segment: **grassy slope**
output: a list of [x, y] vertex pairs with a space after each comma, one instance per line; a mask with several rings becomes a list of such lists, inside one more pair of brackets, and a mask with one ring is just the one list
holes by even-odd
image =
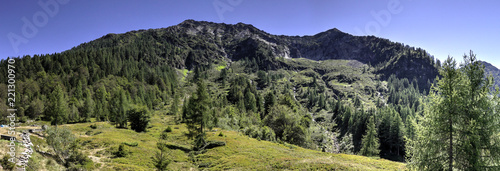
[[[207, 150], [207, 152], [196, 157], [195, 162], [190, 159], [189, 154], [179, 150], [169, 150], [170, 159], [174, 161], [168, 166], [172, 170], [227, 170], [329, 170], [333, 169], [348, 170], [402, 170], [406, 167], [404, 164], [381, 159], [377, 159], [353, 155], [324, 153], [287, 144], [282, 144], [265, 141], [260, 141], [243, 135], [235, 131], [222, 130], [218, 129], [217, 131], [207, 133], [208, 139], [227, 142], [227, 146]], [[172, 122], [172, 116], [159, 117], [159, 113], [156, 113], [151, 127], [147, 133], [137, 133], [129, 129], [117, 129], [111, 124], [104, 122], [97, 122], [98, 129], [89, 128], [92, 123], [70, 124], [62, 126], [71, 129], [75, 135], [82, 140], [82, 146], [85, 153], [92, 158], [99, 167], [99, 170], [152, 170], [155, 168], [150, 158], [156, 153], [156, 142], [160, 132], [170, 125], [173, 131], [169, 135], [168, 141], [172, 144], [185, 147], [190, 147], [191, 141], [184, 134], [187, 130], [184, 124], [176, 125]], [[116, 150], [119, 144], [124, 142], [138, 142], [138, 147], [126, 147], [130, 154], [123, 158], [115, 158], [112, 153]], [[196, 164], [207, 166], [206, 168], [197, 168]], [[221, 131], [224, 136], [218, 136]]]
[[[208, 139], [227, 142], [226, 146], [208, 150], [203, 154], [196, 156], [193, 163], [188, 154], [180, 150], [169, 150], [170, 159], [174, 161], [168, 166], [172, 170], [279, 170], [330, 170], [334, 169], [345, 170], [404, 170], [405, 164], [381, 159], [352, 155], [327, 153], [306, 149], [292, 145], [263, 141], [247, 137], [236, 131], [213, 129], [218, 131], [207, 132]], [[190, 147], [191, 141], [185, 135], [187, 130], [184, 124], [176, 125], [172, 122], [172, 116], [160, 117], [158, 113], [153, 119], [152, 127], [145, 133], [137, 133], [129, 129], [117, 129], [111, 124], [104, 122], [95, 123], [98, 129], [89, 128], [93, 123], [69, 124], [61, 126], [70, 129], [82, 141], [81, 145], [84, 152], [93, 159], [99, 170], [153, 170], [154, 166], [150, 159], [156, 153], [156, 142], [160, 132], [164, 130], [167, 126], [171, 126], [173, 131], [169, 134], [168, 141], [173, 145], [185, 147]], [[51, 159], [42, 156], [36, 152], [31, 163], [41, 170], [61, 170], [64, 169]], [[130, 155], [123, 158], [116, 158], [113, 154], [119, 144], [125, 142], [131, 143], [136, 142], [140, 145], [134, 147], [127, 146]], [[43, 146], [43, 151], [48, 151], [47, 145], [41, 145], [44, 141], [32, 135], [35, 145]], [[0, 141], [0, 144], [6, 145], [7, 141]], [[198, 168], [197, 165], [208, 166], [203, 168]], [[221, 131], [224, 136], [218, 136]]]

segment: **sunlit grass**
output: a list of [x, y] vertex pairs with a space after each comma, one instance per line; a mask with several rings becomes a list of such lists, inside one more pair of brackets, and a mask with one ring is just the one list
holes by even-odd
[[[214, 127], [214, 131], [207, 132], [208, 141], [221, 141], [226, 142], [226, 146], [210, 149], [194, 158], [190, 158], [188, 153], [178, 149], [169, 149], [167, 152], [171, 161], [170, 170], [245, 170], [402, 170], [406, 167], [403, 163], [393, 162], [387, 160], [353, 155], [325, 153], [313, 150], [306, 149], [293, 145], [259, 140], [248, 137], [239, 132], [223, 130]], [[185, 124], [174, 124], [172, 116], [163, 115], [164, 112], [155, 112], [147, 132], [138, 133], [129, 129], [119, 129], [108, 122], [102, 122], [69, 124], [60, 126], [71, 130], [81, 141], [82, 150], [92, 158], [99, 170], [155, 170], [151, 157], [157, 152], [156, 144], [160, 133], [170, 126], [173, 131], [168, 133], [167, 140], [169, 144], [191, 149], [193, 141], [185, 135], [188, 131]], [[113, 154], [121, 143], [133, 144], [137, 143], [137, 146], [125, 146], [129, 154], [125, 157], [118, 158]], [[34, 160], [44, 163], [49, 161], [38, 155]], [[36, 138], [33, 141], [42, 144], [44, 140]], [[97, 128], [93, 129], [89, 126], [95, 124]], [[61, 166], [54, 166], [56, 167], [61, 170]], [[222, 132], [223, 136], [218, 136]], [[47, 150], [47, 146], [42, 147]]]

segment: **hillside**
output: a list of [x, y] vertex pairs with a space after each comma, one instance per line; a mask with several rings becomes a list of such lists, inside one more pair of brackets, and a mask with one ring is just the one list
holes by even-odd
[[[340, 154], [360, 154], [405, 162], [407, 138], [414, 138], [415, 132], [413, 124], [424, 109], [423, 101], [436, 75], [440, 63], [423, 50], [372, 36], [353, 36], [334, 29], [311, 36], [293, 36], [271, 35], [250, 25], [241, 23], [233, 25], [200, 21], [187, 20], [179, 24], [166, 28], [133, 31], [122, 34], [110, 34], [60, 53], [15, 58], [17, 116], [22, 124], [34, 121], [70, 129], [82, 146], [75, 146], [73, 155], [61, 157], [59, 163], [64, 163], [66, 168], [118, 167], [149, 168], [154, 167], [151, 160], [161, 131], [169, 125], [174, 127], [173, 138], [166, 141], [189, 153], [178, 151], [167, 154], [176, 158], [169, 167], [182, 168], [236, 169], [241, 168], [270, 169], [335, 168], [361, 170], [368, 169], [401, 168], [398, 163]], [[246, 138], [250, 144], [246, 148], [232, 147], [232, 140], [224, 139], [225, 147], [210, 149], [205, 153], [198, 152], [196, 144], [206, 142], [194, 135], [208, 130], [207, 140], [223, 141], [217, 136], [210, 135], [213, 128], [222, 129], [224, 134], [240, 143]], [[368, 130], [370, 118], [375, 118], [375, 138], [379, 140], [379, 153], [374, 155], [362, 153], [363, 141]], [[134, 155], [126, 157], [112, 157], [117, 149], [117, 143], [133, 143], [144, 144], [132, 149]], [[254, 152], [276, 152], [276, 159], [261, 165], [249, 165], [248, 161], [261, 161], [267, 157]], [[8, 124], [6, 99], [0, 99], [0, 107], [2, 114], [1, 124]], [[3, 59], [0, 63], [0, 74], [8, 75], [8, 61]], [[0, 88], [7, 89], [7, 77], [0, 77]], [[150, 125], [141, 130], [135, 129], [138, 121]], [[242, 158], [240, 162], [232, 163], [223, 158], [228, 157]], [[96, 153], [87, 149], [101, 150], [98, 155], [82, 155]], [[99, 156], [107, 156], [105, 161], [98, 160]], [[187, 155], [200, 160], [188, 160]], [[290, 158], [283, 157], [288, 153], [293, 154]], [[6, 92], [0, 92], [1, 97], [7, 96]], [[293, 149], [304, 154], [294, 153]], [[175, 131], [176, 126], [182, 131]]]
[[[207, 140], [226, 142], [226, 146], [210, 149], [194, 158], [190, 157], [190, 153], [174, 148], [178, 146], [190, 147], [189, 141], [184, 134], [188, 132], [185, 124], [175, 124], [171, 116], [164, 116], [160, 114], [155, 116], [149, 132], [145, 133], [137, 133], [131, 130], [117, 129], [111, 124], [97, 121], [95, 129], [91, 128], [91, 123], [68, 124], [61, 127], [69, 129], [81, 140], [82, 151], [92, 159], [96, 165], [98, 170], [151, 170], [155, 168], [151, 160], [152, 154], [156, 153], [156, 141], [161, 132], [168, 127], [172, 128], [168, 140], [172, 147], [167, 152], [172, 162], [167, 169], [174, 170], [251, 170], [329, 170], [333, 169], [344, 170], [400, 170], [404, 168], [404, 164], [380, 159], [351, 155], [326, 153], [302, 148], [294, 145], [269, 142], [250, 138], [234, 131], [220, 130], [220, 128], [215, 128], [207, 133]], [[37, 170], [61, 170], [62, 166], [56, 164], [54, 160], [35, 153], [35, 157], [29, 164]], [[121, 143], [138, 143], [138, 146], [126, 146], [127, 156], [122, 158], [116, 158], [113, 154]], [[32, 135], [32, 139], [36, 139], [40, 146], [37, 150], [44, 151], [48, 149], [44, 140]], [[7, 141], [0, 140], [0, 145], [5, 145]], [[198, 168], [197, 164], [204, 166]], [[44, 124], [42, 121], [36, 124]], [[6, 155], [1, 151], [0, 155]], [[51, 165], [45, 163], [52, 163]]]
[[291, 58], [304, 58], [318, 61], [334, 59], [356, 60], [375, 68], [375, 73], [380, 74], [386, 79], [393, 73], [399, 78], [417, 79], [421, 88], [428, 88], [427, 82], [433, 80], [437, 74], [436, 61], [425, 50], [371, 36], [355, 36], [333, 29], [311, 36], [294, 36], [272, 35], [251, 25], [240, 23], [233, 25], [201, 21], [187, 20], [177, 25], [166, 28], [134, 31], [121, 34], [109, 34], [89, 43], [85, 43], [71, 50], [74, 51], [94, 48], [103, 49], [136, 49], [140, 52], [135, 59], [144, 61], [151, 65], [161, 64], [165, 63], [174, 67], [192, 69], [197, 65], [222, 64], [229, 65], [231, 61], [237, 61], [243, 59], [256, 60], [259, 70], [264, 70], [286, 68], [290, 66], [276, 60], [276, 57]]

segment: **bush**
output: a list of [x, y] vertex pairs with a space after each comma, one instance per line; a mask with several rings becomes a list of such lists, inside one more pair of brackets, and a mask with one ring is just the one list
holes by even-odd
[[27, 116], [22, 116], [19, 121], [19, 122], [24, 123], [26, 123], [28, 119]]
[[160, 135], [160, 139], [163, 140], [167, 140], [168, 134], [167, 132], [162, 132]]
[[95, 129], [97, 128], [97, 125], [96, 124], [92, 124], [91, 126], [90, 124], [90, 128]]
[[261, 138], [262, 140], [271, 141], [273, 142], [276, 141], [276, 137], [275, 133], [272, 129], [267, 126], [263, 126], [261, 130], [262, 130], [262, 136]]
[[1, 162], [2, 167], [6, 170], [13, 170], [15, 166], [15, 164], [9, 161], [9, 158], [7, 154], [5, 154]]
[[169, 126], [163, 131], [166, 132], [172, 132], [172, 128]]
[[138, 146], [138, 143], [136, 142], [128, 143], [130, 142], [123, 142], [122, 144], [129, 146], [134, 147]]
[[120, 144], [118, 149], [119, 150], [115, 152], [115, 156], [118, 157], [126, 157], [127, 154], [124, 144]]
[[201, 133], [197, 135], [194, 143], [194, 148], [193, 146], [194, 151], [202, 151], [205, 147], [207, 143], [205, 137], [205, 133]]
[[254, 125], [251, 126], [246, 129], [245, 129], [244, 133], [250, 137], [255, 138], [261, 137], [262, 135], [259, 127]]
[[146, 127], [147, 128], [150, 121], [150, 117], [151, 117], [148, 110], [145, 106], [137, 106], [132, 109], [128, 111], [128, 114], [129, 120], [131, 123], [131, 129], [136, 131], [137, 132], [141, 132], [146, 131]]
[[222, 132], [220, 132], [218, 136], [223, 137], [224, 136]]
[[70, 156], [66, 161], [66, 167], [70, 168], [67, 170], [93, 170], [94, 168], [94, 164], [92, 160], [86, 155], [81, 152], [78, 151], [71, 155]]
[[86, 132], [85, 135], [91, 136], [93, 132], [93, 131], [90, 130]]

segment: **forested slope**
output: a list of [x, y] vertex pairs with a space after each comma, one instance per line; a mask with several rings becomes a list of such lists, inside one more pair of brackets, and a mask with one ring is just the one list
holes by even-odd
[[[429, 92], [429, 88], [437, 74], [440, 63], [423, 50], [371, 36], [353, 36], [334, 29], [311, 36], [285, 36], [271, 35], [250, 25], [240, 23], [235, 25], [187, 20], [178, 25], [165, 28], [133, 31], [122, 34], [109, 34], [61, 53], [16, 57], [16, 104], [20, 121], [35, 120], [49, 121], [55, 125], [75, 123], [108, 121], [117, 127], [128, 128], [132, 113], [144, 106], [150, 114], [172, 115], [176, 123], [189, 123], [201, 120], [201, 133], [214, 127], [238, 131], [257, 139], [283, 143], [290, 143], [306, 148], [328, 152], [358, 154], [363, 147], [362, 141], [368, 129], [369, 118], [373, 118], [381, 157], [399, 161], [405, 161], [405, 137], [414, 136], [412, 120], [423, 111], [422, 98]], [[7, 60], [1, 60], [0, 65], [0, 74], [7, 75]], [[0, 107], [4, 117], [8, 108], [4, 99], [0, 99]], [[0, 88], [6, 89], [7, 77], [0, 77]], [[200, 87], [206, 87], [204, 92], [200, 92]], [[199, 113], [202, 117], [194, 118]]]

